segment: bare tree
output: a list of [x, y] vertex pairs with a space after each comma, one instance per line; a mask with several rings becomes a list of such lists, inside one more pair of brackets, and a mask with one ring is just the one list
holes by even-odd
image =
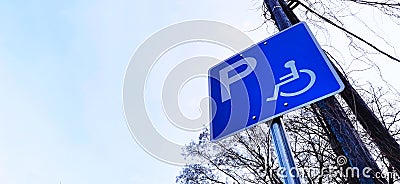
[[[263, 124], [249, 129], [218, 142], [210, 142], [208, 130], [205, 130], [200, 136], [198, 141], [192, 142], [186, 146], [184, 153], [185, 157], [192, 163], [185, 166], [180, 174], [177, 178], [177, 183], [183, 183], [187, 184], [196, 183], [281, 183], [281, 174], [274, 152], [273, 143], [269, 134], [268, 124]], [[308, 107], [295, 111], [284, 116], [287, 132], [291, 140], [291, 148], [293, 152], [298, 169], [298, 173], [306, 183], [342, 183], [346, 182], [348, 178], [344, 175], [340, 169], [341, 163], [337, 163], [337, 158], [331, 146], [329, 135], [326, 135], [320, 116], [311, 105]], [[389, 91], [385, 91], [380, 88], [369, 87], [367, 90], [364, 86], [360, 91], [368, 100], [370, 106], [379, 117], [384, 119], [385, 124], [398, 141], [400, 138], [400, 127], [398, 123], [399, 119], [400, 110], [396, 110], [399, 106], [398, 101], [387, 98], [390, 96]], [[385, 173], [393, 172], [393, 171], [385, 158], [379, 151], [358, 122], [351, 110], [346, 106], [346, 111], [369, 148], [378, 163]], [[393, 182], [400, 182], [400, 178], [392, 178]], [[342, 99], [342, 104], [345, 104]]]

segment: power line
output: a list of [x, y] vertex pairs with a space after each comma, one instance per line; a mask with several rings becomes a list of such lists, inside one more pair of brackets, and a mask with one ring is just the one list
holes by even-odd
[[314, 10], [307, 6], [303, 3], [299, 1], [295, 0], [293, 0], [309, 11], [314, 14], [328, 23], [341, 30], [354, 37], [371, 47], [375, 50], [391, 59], [395, 61], [400, 62], [400, 59], [397, 58], [380, 49], [371, 43], [367, 41], [359, 36], [351, 32], [343, 27], [338, 25], [332, 21], [325, 17], [320, 14]]

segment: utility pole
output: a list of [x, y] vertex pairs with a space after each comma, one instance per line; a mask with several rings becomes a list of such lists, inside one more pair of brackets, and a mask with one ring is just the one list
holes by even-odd
[[[347, 166], [357, 169], [362, 172], [365, 168], [369, 169], [371, 176], [375, 176], [380, 170], [365, 146], [346, 115], [344, 111], [335, 97], [329, 97], [329, 98], [316, 102], [315, 105], [319, 111], [324, 121], [328, 130], [327, 134], [332, 136], [336, 140], [332, 141], [336, 144], [332, 145], [337, 155], [345, 155], [348, 161]], [[263, 0], [267, 7], [279, 30], [282, 30], [287, 28], [294, 24], [299, 22], [299, 20], [283, 0]], [[385, 180], [366, 176], [360, 174], [359, 176], [349, 177], [349, 183], [371, 184], [376, 183], [387, 183]]]
[[[344, 91], [340, 95], [346, 102], [352, 111], [354, 115], [356, 115], [357, 119], [376, 144], [380, 150], [383, 155], [387, 158], [391, 166], [400, 174], [400, 145], [389, 132], [387, 128], [384, 126], [384, 122], [380, 121], [358, 93], [351, 85], [345, 76], [336, 68], [335, 69], [345, 86]], [[316, 14], [316, 12], [297, 0], [293, 0], [289, 2], [289, 6], [284, 6], [285, 13], [297, 20], [293, 20], [294, 22], [299, 21], [291, 9], [293, 9], [299, 5], [301, 5], [305, 8], [311, 12]], [[322, 18], [324, 18], [319, 15], [316, 15]], [[282, 3], [286, 3], [283, 0]]]
[[367, 105], [358, 93], [351, 85], [343, 75], [338, 71], [339, 76], [343, 82], [345, 86], [345, 90], [340, 94], [346, 102], [356, 116], [358, 120], [362, 126], [370, 136], [383, 154], [388, 160], [391, 166], [400, 174], [400, 146], [394, 138], [390, 134], [388, 130], [372, 111]]

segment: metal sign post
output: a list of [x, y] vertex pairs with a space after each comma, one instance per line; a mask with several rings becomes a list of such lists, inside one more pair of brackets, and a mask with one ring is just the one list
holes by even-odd
[[283, 175], [283, 179], [285, 183], [286, 184], [301, 184], [300, 179], [296, 167], [292, 153], [287, 138], [286, 133], [280, 120], [280, 118], [276, 118], [272, 121], [274, 122], [271, 124], [270, 130], [274, 144], [274, 145], [277, 155], [280, 167], [281, 167], [281, 171], [279, 174]]

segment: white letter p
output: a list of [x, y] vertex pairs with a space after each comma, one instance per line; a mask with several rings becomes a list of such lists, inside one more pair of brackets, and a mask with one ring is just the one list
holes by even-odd
[[[220, 76], [221, 90], [221, 94], [222, 102], [224, 102], [229, 99], [230, 99], [230, 85], [244, 78], [250, 74], [255, 68], [257, 63], [256, 59], [255, 59], [251, 57], [246, 57], [224, 68], [219, 71]], [[242, 65], [246, 65], [246, 69], [238, 73], [234, 70]], [[233, 75], [229, 77], [229, 72], [234, 72], [234, 75]], [[222, 89], [225, 87], [226, 91]]]

